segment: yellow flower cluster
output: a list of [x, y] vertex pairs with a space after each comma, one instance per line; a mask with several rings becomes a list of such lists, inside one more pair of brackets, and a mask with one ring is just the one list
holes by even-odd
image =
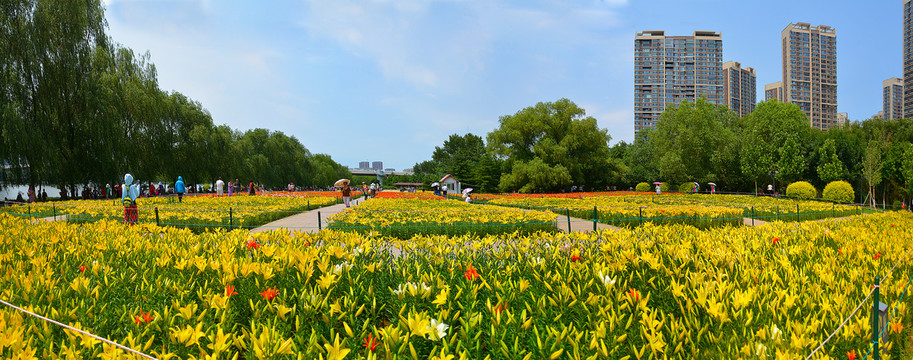
[[538, 209], [547, 209], [561, 213], [570, 210], [572, 216], [593, 220], [595, 210], [598, 219], [611, 225], [628, 227], [641, 225], [645, 223], [664, 224], [682, 223], [704, 228], [741, 224], [744, 218], [754, 218], [766, 221], [801, 221], [855, 215], [860, 211], [855, 207], [814, 201], [799, 201], [788, 199], [731, 195], [687, 194], [625, 194], [616, 196], [596, 193], [591, 196], [571, 197], [564, 195], [552, 197], [547, 196], [519, 198], [515, 197], [494, 197], [487, 203], [498, 205]]
[[453, 235], [469, 233], [478, 234], [496, 234], [516, 232], [551, 231], [556, 230], [555, 221], [556, 215], [550, 212], [528, 211], [512, 208], [472, 205], [457, 200], [406, 198], [375, 198], [335, 215], [330, 218], [330, 228], [342, 230], [362, 232], [372, 231], [380, 234], [401, 237], [410, 237], [414, 235], [448, 234]]
[[[176, 197], [154, 197], [138, 199], [138, 222], [157, 224], [164, 226], [188, 227], [193, 230], [200, 230], [219, 227], [253, 227], [301, 212], [336, 203], [339, 198], [331, 196], [310, 196], [304, 197], [282, 196], [255, 196], [242, 195], [233, 197], [198, 196], [184, 197], [182, 202], [178, 202]], [[72, 200], [62, 202], [21, 205], [3, 208], [3, 212], [42, 217], [57, 216], [65, 216], [69, 222], [91, 222], [103, 219], [114, 220], [123, 220], [124, 209], [119, 200]]]
[[[106, 221], [83, 225], [26, 221], [0, 213], [0, 297], [10, 303], [162, 359], [380, 358], [505, 359], [606, 358], [615, 359], [689, 358], [694, 359], [804, 358], [834, 330], [870, 292], [875, 276], [882, 276], [881, 301], [888, 305], [891, 323], [881, 347], [895, 358], [901, 347], [895, 341], [908, 337], [908, 302], [898, 301], [913, 274], [913, 260], [907, 254], [913, 246], [913, 216], [905, 213], [887, 213], [829, 222], [773, 223], [758, 227], [700, 230], [686, 226], [644, 226], [633, 230], [562, 234], [393, 238], [333, 231], [292, 235], [282, 230], [252, 235], [245, 231], [194, 233], [187, 230], [149, 225], [128, 226]], [[0, 358], [88, 359], [129, 358], [122, 350], [3, 307], [0, 311]], [[857, 312], [823, 350], [822, 357], [845, 358], [845, 352], [866, 353], [871, 331], [870, 311]]]

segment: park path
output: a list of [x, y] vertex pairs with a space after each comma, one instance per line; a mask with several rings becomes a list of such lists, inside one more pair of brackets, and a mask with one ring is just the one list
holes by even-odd
[[[250, 230], [250, 233], [255, 233], [283, 228], [291, 232], [317, 233], [322, 228], [326, 228], [328, 224], [328, 218], [333, 215], [343, 212], [346, 208], [344, 204], [338, 204], [336, 205], [328, 206], [280, 219]], [[363, 199], [354, 200], [353, 198], [352, 203], [353, 207], [358, 205]], [[318, 212], [320, 218], [318, 223]]]

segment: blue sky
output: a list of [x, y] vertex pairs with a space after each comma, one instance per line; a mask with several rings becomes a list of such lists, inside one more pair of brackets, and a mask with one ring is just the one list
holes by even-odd
[[243, 130], [259, 127], [282, 131], [299, 139], [312, 152], [330, 154], [336, 161], [353, 168], [360, 161], [384, 161], [384, 165], [399, 170], [426, 159], [450, 134], [471, 132], [483, 136], [496, 127], [498, 118], [539, 102], [568, 98], [584, 108], [616, 141], [633, 139], [633, 41], [636, 31], [665, 30], [667, 35], [690, 35], [695, 29], [722, 32], [725, 61], [737, 61], [758, 71], [758, 101], [763, 99], [763, 85], [781, 80], [780, 31], [793, 21], [827, 25], [837, 29], [838, 112], [848, 112], [851, 120], [864, 120], [881, 110], [881, 81], [890, 77], [902, 77], [902, 0], [852, 1], [725, 1], [717, 0], [487, 1], [339, 0], [313, 1], [105, 0], [109, 34], [114, 40], [140, 53], [149, 51], [163, 89], [178, 91], [196, 100], [212, 113], [215, 122]]

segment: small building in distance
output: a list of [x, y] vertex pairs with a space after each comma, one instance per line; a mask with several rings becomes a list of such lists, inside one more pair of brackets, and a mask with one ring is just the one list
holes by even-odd
[[439, 182], [442, 187], [445, 185], [447, 186], [447, 194], [460, 194], [462, 191], [461, 186], [461, 182], [451, 174], [448, 174], [442, 178]]

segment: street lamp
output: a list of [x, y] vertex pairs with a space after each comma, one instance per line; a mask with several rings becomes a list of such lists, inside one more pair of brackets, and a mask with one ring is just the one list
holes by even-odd
[[773, 171], [769, 171], [769, 174], [772, 178], [772, 182], [773, 190], [772, 188], [773, 193], [771, 195], [772, 197], [774, 192], [775, 194], [776, 193], [776, 189], [775, 176], [776, 175], [780, 172], [776, 170], [771, 170]]

